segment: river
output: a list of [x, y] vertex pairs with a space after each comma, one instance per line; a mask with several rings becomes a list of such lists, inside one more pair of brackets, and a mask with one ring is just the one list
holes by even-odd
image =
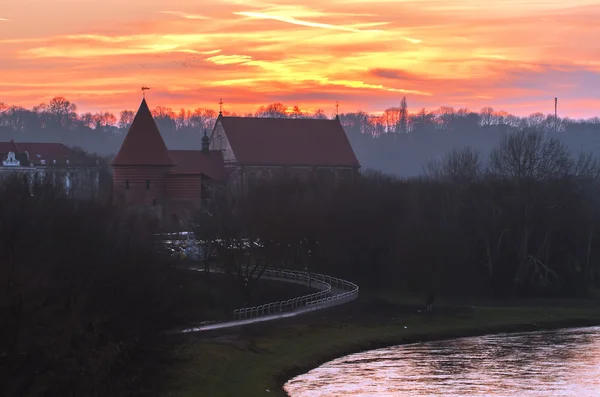
[[389, 397], [393, 396], [430, 397], [600, 397], [600, 327], [589, 327], [527, 333], [503, 334], [397, 346], [349, 355], [327, 363], [287, 382], [284, 388], [291, 397], [331, 397], [350, 396]]

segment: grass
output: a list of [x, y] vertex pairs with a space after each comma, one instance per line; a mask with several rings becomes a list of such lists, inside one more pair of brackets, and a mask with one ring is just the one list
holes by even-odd
[[335, 358], [351, 353], [393, 345], [422, 341], [493, 333], [600, 324], [600, 308], [597, 302], [569, 300], [564, 302], [554, 301], [547, 305], [536, 302], [534, 306], [529, 305], [491, 306], [476, 307], [443, 305], [435, 308], [435, 313], [426, 315], [418, 311], [421, 307], [403, 298], [366, 294], [359, 300], [343, 306], [282, 321], [259, 324], [242, 329], [230, 330], [212, 334], [197, 334], [189, 352], [190, 358], [180, 369], [171, 396], [182, 397], [287, 396], [281, 387], [289, 379]]

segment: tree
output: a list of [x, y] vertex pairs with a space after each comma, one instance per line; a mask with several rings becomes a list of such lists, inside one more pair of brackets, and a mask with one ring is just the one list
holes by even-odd
[[485, 107], [480, 110], [481, 121], [481, 125], [484, 126], [489, 126], [493, 124], [495, 124], [494, 115], [495, 115], [494, 111], [492, 107]]
[[295, 105], [292, 110], [291, 114], [290, 115], [291, 118], [303, 118], [304, 116], [304, 115], [300, 108], [296, 105]]
[[201, 131], [207, 130], [211, 131], [214, 125], [217, 116], [217, 112], [211, 109], [203, 108], [196, 108], [190, 116], [190, 125], [193, 129]]
[[118, 124], [118, 128], [123, 129], [128, 129], [131, 125], [133, 122], [135, 116], [135, 112], [132, 110], [124, 110], [120, 112], [120, 114]]
[[197, 213], [192, 222], [192, 227], [195, 237], [194, 242], [198, 251], [199, 259], [204, 267], [204, 274], [206, 282], [206, 300], [209, 308], [212, 307], [210, 271], [210, 266], [218, 253], [217, 249], [219, 242], [219, 225], [217, 224], [218, 218], [214, 213], [214, 206], [212, 211], [209, 209], [204, 209]]
[[319, 119], [326, 119], [328, 118], [323, 109], [317, 109], [314, 114], [314, 118]]
[[573, 171], [574, 162], [571, 154], [563, 142], [555, 138], [546, 137], [543, 133], [535, 130], [522, 130], [522, 131], [505, 136], [499, 146], [490, 153], [490, 172], [502, 178], [509, 178], [520, 182], [529, 181], [539, 181], [549, 179], [557, 179], [568, 175]]
[[66, 98], [59, 96], [51, 99], [48, 105], [47, 111], [51, 116], [54, 122], [59, 125], [65, 127], [70, 127], [77, 118], [77, 106], [66, 99]]
[[434, 180], [458, 185], [471, 184], [479, 180], [483, 173], [483, 168], [480, 153], [468, 147], [461, 150], [454, 149], [446, 155], [440, 160], [434, 159], [427, 163], [425, 167], [425, 173]]
[[108, 127], [112, 127], [116, 125], [117, 121], [116, 117], [112, 113], [108, 112], [99, 112], [94, 115], [93, 120], [94, 118], [95, 129], [98, 130], [104, 129], [104, 130]]
[[256, 118], [257, 117], [283, 118], [288, 118], [288, 108], [283, 104], [278, 102], [270, 104], [265, 107], [261, 106], [255, 113]]

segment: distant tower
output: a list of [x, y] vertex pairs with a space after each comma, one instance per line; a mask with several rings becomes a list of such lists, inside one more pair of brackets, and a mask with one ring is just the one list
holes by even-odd
[[206, 155], [210, 154], [209, 153], [210, 140], [207, 133], [207, 131], [205, 128], [204, 133], [204, 134], [202, 138], [202, 152]]
[[153, 208], [158, 216], [162, 216], [162, 211], [165, 205], [166, 193], [166, 181], [167, 175], [174, 165], [170, 157], [166, 146], [144, 98], [118, 153], [115, 157], [111, 165], [113, 169], [113, 201], [119, 207], [140, 206]]
[[557, 97], [555, 97], [555, 121], [554, 119], [555, 125], [555, 131], [558, 131], [558, 127], [557, 110]]

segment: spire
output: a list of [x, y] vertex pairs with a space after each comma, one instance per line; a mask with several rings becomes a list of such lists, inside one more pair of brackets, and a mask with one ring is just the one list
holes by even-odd
[[335, 119], [338, 120], [339, 120], [339, 104], [337, 100], [336, 103], [336, 115]]
[[168, 154], [167, 148], [161, 135], [145, 100], [143, 99], [136, 115], [118, 153], [113, 160], [112, 165], [141, 165], [170, 166], [174, 165]]
[[207, 130], [205, 128], [204, 133], [204, 134], [202, 138], [202, 152], [205, 154], [209, 154], [209, 148], [210, 142], [209, 138], [207, 134]]
[[219, 115], [222, 116], [222, 108], [223, 102], [222, 97], [219, 102]]

